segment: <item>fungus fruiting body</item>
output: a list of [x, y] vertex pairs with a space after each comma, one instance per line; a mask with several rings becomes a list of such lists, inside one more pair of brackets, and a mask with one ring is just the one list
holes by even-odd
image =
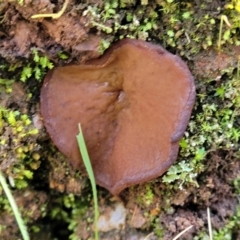
[[76, 137], [78, 130], [78, 123], [81, 123], [85, 140], [87, 145], [97, 184], [101, 185], [117, 196], [126, 187], [153, 179], [163, 174], [173, 163], [177, 157], [180, 139], [185, 131], [195, 99], [195, 88], [193, 78], [185, 63], [178, 57], [168, 52], [159, 46], [138, 40], [125, 39], [116, 43], [100, 58], [78, 65], [70, 65], [62, 67], [57, 67], [47, 74], [41, 93], [41, 111], [46, 128], [56, 146], [65, 154], [73, 166], [80, 170], [84, 169], [77, 144]]

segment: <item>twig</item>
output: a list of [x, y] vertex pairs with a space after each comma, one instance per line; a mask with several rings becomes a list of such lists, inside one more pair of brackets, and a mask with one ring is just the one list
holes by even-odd
[[177, 236], [174, 237], [173, 240], [176, 240], [186, 232], [192, 228], [194, 226], [192, 225], [191, 225], [188, 227], [177, 235]]
[[207, 211], [207, 217], [208, 223], [209, 235], [209, 239], [212, 240], [213, 240], [212, 231], [211, 221], [210, 210], [208, 206]]

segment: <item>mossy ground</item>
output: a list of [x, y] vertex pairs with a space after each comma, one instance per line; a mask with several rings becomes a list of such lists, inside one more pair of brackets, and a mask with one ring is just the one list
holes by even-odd
[[[133, 0], [93, 1], [71, 1], [62, 18], [55, 20], [31, 20], [30, 15], [45, 11], [58, 11], [64, 1], [39, 1], [38, 6], [32, 1], [15, 1], [0, 1], [1, 24], [0, 29], [0, 145], [0, 168], [6, 177], [25, 220], [32, 239], [91, 239], [93, 235], [92, 225], [93, 219], [93, 205], [90, 185], [86, 177], [75, 171], [53, 145], [44, 129], [39, 112], [39, 98], [40, 90], [45, 73], [55, 65], [60, 65], [70, 62], [82, 61], [100, 55], [115, 40], [127, 37], [136, 38], [160, 44], [173, 53], [179, 55], [187, 62], [196, 80], [197, 96], [195, 107], [187, 130], [180, 143], [181, 149], [176, 163], [164, 176], [150, 182], [125, 190], [121, 195], [121, 199], [124, 203], [128, 212], [125, 226], [120, 229], [100, 234], [100, 239], [128, 239], [132, 236], [142, 237], [152, 233], [151, 239], [172, 239], [176, 234], [192, 224], [195, 226], [186, 234], [184, 239], [207, 239], [207, 206], [211, 211], [214, 239], [240, 239], [240, 212], [239, 208], [240, 180], [239, 142], [240, 138], [240, 73], [239, 52], [240, 36], [239, 32], [240, 22], [239, 1], [196, 1], [176, 1], [172, 0], [140, 1]], [[6, 199], [1, 189], [0, 204], [1, 211], [0, 232], [1, 239], [18, 239], [19, 231]], [[106, 190], [99, 188], [99, 198], [100, 212], [117, 201]], [[219, 46], [220, 20], [223, 15], [227, 16], [231, 28], [224, 22]], [[69, 34], [68, 24], [74, 22], [80, 37]], [[58, 22], [58, 26], [62, 31], [60, 35], [52, 33], [58, 29], [52, 27], [52, 21]], [[91, 46], [85, 44], [89, 41]]]

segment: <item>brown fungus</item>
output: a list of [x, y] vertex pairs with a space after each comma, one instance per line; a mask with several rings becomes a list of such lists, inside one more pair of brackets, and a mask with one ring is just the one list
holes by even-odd
[[124, 188], [153, 179], [163, 174], [173, 163], [177, 157], [179, 146], [179, 140], [182, 136], [188, 123], [195, 98], [195, 88], [193, 78], [185, 63], [178, 57], [168, 52], [159, 46], [138, 40], [125, 39], [114, 44], [101, 58], [89, 61], [83, 64], [58, 67], [47, 74], [41, 93], [41, 111], [47, 130], [56, 146], [66, 155], [71, 163], [76, 169], [83, 170], [84, 168], [77, 144], [76, 137], [78, 133], [78, 123], [81, 123], [85, 140], [93, 167], [97, 184], [106, 188], [114, 195], [118, 195]]

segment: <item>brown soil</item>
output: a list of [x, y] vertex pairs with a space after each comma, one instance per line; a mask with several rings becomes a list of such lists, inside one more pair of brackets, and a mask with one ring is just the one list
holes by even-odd
[[79, 19], [79, 13], [83, 12], [76, 4], [75, 8], [73, 3], [69, 4], [68, 8], [72, 10], [67, 14], [56, 20], [49, 18], [44, 19], [40, 18], [36, 19], [31, 19], [31, 16], [37, 13], [42, 13], [43, 11], [47, 13], [57, 12], [62, 5], [62, 1], [57, 5], [52, 4], [50, 0], [32, 0], [25, 1], [25, 5], [21, 6], [16, 0], [9, 4], [7, 0], [1, 4], [0, 12], [5, 12], [4, 18], [4, 22], [1, 26], [0, 32], [1, 36], [0, 43], [0, 55], [10, 61], [17, 61], [17, 58], [22, 57], [28, 57], [31, 53], [31, 47], [35, 47], [49, 57], [52, 61], [57, 61], [57, 53], [61, 51], [71, 52], [70, 62], [74, 59], [80, 61], [85, 61], [99, 56], [99, 45], [102, 38], [102, 34], [91, 30], [92, 26], [88, 24], [89, 21], [87, 17], [81, 16]]

